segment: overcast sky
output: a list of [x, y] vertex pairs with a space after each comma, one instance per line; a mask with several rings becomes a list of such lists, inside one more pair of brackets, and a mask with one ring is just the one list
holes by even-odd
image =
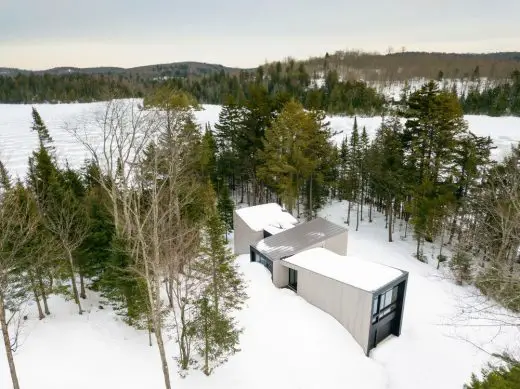
[[389, 46], [411, 50], [472, 52], [509, 51], [520, 51], [520, 0], [514, 0], [316, 0], [71, 0], [0, 0], [0, 67], [15, 67], [31, 69], [40, 69], [58, 66], [77, 66], [81, 67], [106, 65], [127, 67], [189, 60], [224, 64], [228, 66], [253, 67], [267, 60], [278, 60], [289, 56], [301, 58], [347, 48], [385, 52]]

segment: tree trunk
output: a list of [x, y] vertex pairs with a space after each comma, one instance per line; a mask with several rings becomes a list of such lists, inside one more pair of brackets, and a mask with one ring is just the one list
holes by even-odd
[[4, 296], [0, 294], [0, 321], [1, 329], [4, 341], [4, 345], [10, 371], [11, 379], [13, 385], [13, 389], [21, 389], [19, 384], [15, 366], [14, 361], [13, 353], [11, 347], [6, 317], [4, 301]]
[[312, 220], [313, 214], [313, 180], [312, 173], [310, 177], [310, 181], [309, 188], [310, 186], [309, 193], [309, 216], [308, 220]]
[[350, 226], [350, 222], [351, 208], [351, 202], [349, 199], [348, 208], [347, 224], [348, 225]]
[[458, 208], [457, 208], [453, 217], [452, 223], [450, 231], [450, 237], [449, 235], [448, 245], [451, 245], [456, 231], [457, 225], [458, 212]]
[[421, 261], [422, 261], [422, 256], [421, 258], [420, 251], [421, 238], [419, 235], [417, 238], [416, 255], [417, 259]]
[[207, 311], [204, 318], [204, 335], [205, 345], [204, 356], [205, 360], [204, 373], [209, 376], [210, 372], [209, 367], [209, 335], [208, 324]]
[[358, 231], [359, 226], [360, 206], [359, 201], [357, 202], [356, 219], [356, 231]]
[[70, 270], [70, 276], [74, 299], [78, 307], [79, 314], [81, 315], [83, 312], [76, 283], [75, 276], [75, 272], [73, 259], [71, 251], [67, 248], [67, 255], [69, 260]]
[[393, 214], [392, 207], [392, 202], [390, 199], [388, 202], [387, 211], [389, 220], [388, 223], [388, 236], [389, 242], [393, 242], [392, 233], [393, 224], [392, 221]]
[[364, 186], [362, 183], [361, 198], [360, 200], [361, 204], [361, 212], [360, 219], [361, 221], [365, 220], [363, 218], [363, 213], [364, 197]]
[[33, 276], [32, 271], [28, 271], [31, 286], [34, 296], [37, 307], [39, 318], [41, 320], [45, 317], [40, 301], [35, 281]]
[[86, 292], [84, 278], [82, 273], [80, 270], [79, 274], [80, 278], [80, 296], [82, 299], [86, 299]]
[[42, 277], [40, 273], [39, 272], [37, 276], [38, 278], [38, 282], [44, 306], [44, 310], [46, 315], [50, 315], [50, 311], [48, 305], [47, 297], [45, 289], [45, 285], [43, 281]]
[[369, 205], [369, 223], [372, 223], [373, 222], [372, 217], [372, 209], [373, 205], [372, 204], [372, 200]]
[[153, 277], [148, 266], [147, 260], [144, 261], [145, 266], [145, 270], [148, 298], [151, 309], [150, 317], [160, 355], [161, 362], [165, 385], [165, 389], [171, 389], [170, 377], [164, 344], [162, 336], [162, 331], [160, 317], [160, 306], [161, 302], [160, 295], [160, 283], [158, 279], [150, 279]]
[[152, 347], [152, 326], [151, 321], [148, 317], [148, 323], [147, 327], [148, 331], [148, 336], [149, 346]]
[[162, 336], [162, 332], [161, 325], [159, 320], [154, 320], [157, 322], [155, 326], [154, 331], [157, 343], [159, 349], [163, 372], [165, 384], [165, 389], [171, 389], [171, 386], [168, 366], [165, 349]]
[[405, 220], [405, 233], [404, 237], [406, 240], [407, 236], [408, 224], [408, 220]]

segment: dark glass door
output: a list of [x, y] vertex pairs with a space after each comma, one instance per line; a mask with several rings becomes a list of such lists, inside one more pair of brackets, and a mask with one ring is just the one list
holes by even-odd
[[296, 270], [292, 269], [289, 268], [289, 287], [294, 290], [297, 291], [297, 278], [298, 274]]

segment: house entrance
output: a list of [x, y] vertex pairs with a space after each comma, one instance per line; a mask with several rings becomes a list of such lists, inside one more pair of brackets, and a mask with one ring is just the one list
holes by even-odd
[[295, 291], [297, 291], [297, 283], [298, 273], [296, 270], [289, 268], [289, 282], [288, 286]]

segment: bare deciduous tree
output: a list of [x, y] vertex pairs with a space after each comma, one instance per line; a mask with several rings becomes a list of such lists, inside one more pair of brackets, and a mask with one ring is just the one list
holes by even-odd
[[27, 298], [24, 282], [19, 282], [23, 272], [19, 267], [21, 256], [27, 254], [24, 246], [35, 232], [37, 227], [37, 220], [33, 218], [34, 214], [29, 201], [21, 201], [20, 197], [28, 194], [18, 183], [14, 188], [4, 184], [9, 183], [6, 179], [0, 187], [0, 324], [12, 381], [14, 389], [20, 388], [16, 371], [13, 354], [13, 349], [17, 346], [18, 330], [14, 331], [14, 337], [9, 330], [9, 323], [14, 316], [8, 317], [9, 311], [13, 316], [20, 310], [20, 306]]

